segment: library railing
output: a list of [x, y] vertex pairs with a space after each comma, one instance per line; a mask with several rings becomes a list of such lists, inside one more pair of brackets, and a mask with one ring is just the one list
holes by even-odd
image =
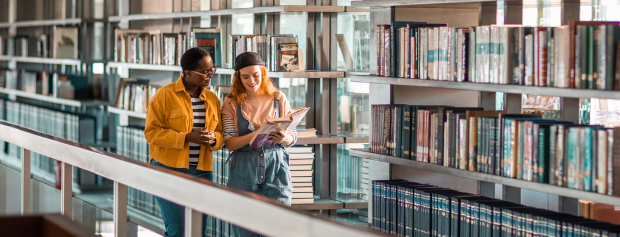
[[40, 133], [8, 122], [0, 121], [0, 139], [18, 146], [22, 148], [21, 195], [21, 211], [23, 215], [31, 213], [31, 152], [35, 152], [62, 162], [61, 169], [61, 214], [72, 217], [72, 172], [63, 172], [71, 169], [75, 166], [114, 181], [113, 209], [115, 236], [125, 237], [127, 228], [127, 187], [129, 186], [185, 206], [186, 210], [186, 236], [201, 236], [201, 212], [264, 235], [277, 236], [383, 236], [379, 233], [352, 227], [297, 211], [277, 202], [256, 194], [214, 184], [207, 180], [143, 163], [112, 153], [98, 150], [88, 146]]

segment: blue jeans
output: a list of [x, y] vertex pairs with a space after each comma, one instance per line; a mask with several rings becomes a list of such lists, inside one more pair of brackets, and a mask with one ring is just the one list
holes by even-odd
[[[158, 203], [160, 207], [166, 231], [163, 236], [170, 237], [184, 237], [184, 227], [185, 207], [176, 204], [167, 200], [157, 197], [156, 198]], [[210, 180], [212, 180], [213, 176], [213, 171], [205, 171], [199, 170], [194, 166], [190, 166], [189, 169], [183, 168], [172, 168], [160, 163], [153, 159], [151, 159], [151, 164], [157, 166], [180, 172], [192, 175], [193, 176]], [[203, 225], [202, 227], [203, 235], [206, 235], [207, 215], [203, 215]]]

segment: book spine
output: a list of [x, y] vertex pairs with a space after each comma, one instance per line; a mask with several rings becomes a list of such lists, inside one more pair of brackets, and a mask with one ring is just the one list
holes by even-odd
[[469, 163], [468, 170], [471, 171], [477, 171], [477, 160], [478, 138], [478, 128], [477, 117], [470, 117], [469, 120], [469, 142], [468, 140], [469, 146], [469, 158], [468, 165]]
[[410, 151], [411, 145], [411, 106], [407, 105], [406, 104], [403, 108], [403, 123], [402, 142], [402, 146], [401, 150], [402, 150], [401, 158], [410, 159], [411, 159]]

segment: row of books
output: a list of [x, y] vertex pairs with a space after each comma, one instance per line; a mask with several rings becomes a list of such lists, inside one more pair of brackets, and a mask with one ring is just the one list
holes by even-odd
[[[94, 143], [95, 137], [95, 118], [90, 116], [74, 114], [11, 101], [0, 100], [0, 119], [46, 134], [56, 137], [76, 142], [87, 143]], [[55, 161], [51, 158], [33, 152], [31, 156], [33, 168], [41, 170], [49, 174], [53, 175], [55, 171]], [[21, 159], [21, 148], [16, 145], [4, 142], [0, 142], [2, 146], [2, 151], [7, 152], [10, 157]], [[78, 180], [79, 176], [75, 175], [73, 180]]]
[[120, 78], [115, 102], [115, 106], [118, 108], [142, 113], [146, 113], [147, 106], [149, 101], [155, 94], [158, 89], [162, 87], [150, 84], [150, 81], [145, 79], [127, 78]]
[[[117, 126], [116, 140], [117, 142], [117, 154], [119, 154], [136, 160], [142, 162], [148, 163], [150, 155], [150, 144], [146, 141], [143, 128]], [[160, 218], [162, 217], [160, 208], [154, 195], [141, 191], [131, 187], [128, 187], [128, 205], [140, 211]]]
[[450, 81], [538, 86], [591, 89], [620, 90], [620, 73], [618, 46], [620, 39], [620, 27], [617, 22], [585, 22], [573, 21], [568, 25], [557, 27], [530, 27], [514, 25], [496, 26], [483, 26], [464, 28], [447, 27], [440, 24], [427, 24], [423, 22], [401, 22], [395, 21], [388, 25], [377, 25], [378, 39], [378, 75], [383, 76]]
[[259, 54], [265, 63], [265, 65], [269, 71], [296, 71], [300, 70], [299, 64], [300, 65], [298, 53], [299, 49], [296, 35], [229, 35], [228, 47], [229, 57], [228, 64], [234, 68], [234, 58], [238, 55], [244, 52], [254, 52]]
[[424, 184], [416, 183], [403, 180], [373, 180], [372, 205], [372, 225], [373, 229], [397, 236], [481, 236], [485, 237], [506, 236], [604, 236], [608, 237], [619, 236], [620, 230], [618, 226], [577, 216], [529, 207], [523, 205]]
[[365, 198], [369, 190], [368, 189], [369, 168], [367, 162], [367, 160], [359, 157], [350, 156], [347, 147], [338, 147], [337, 182], [338, 186], [337, 191], [339, 195], [343, 195], [348, 197]]
[[371, 152], [461, 169], [480, 172], [594, 192], [616, 196], [620, 195], [620, 189], [613, 180], [619, 175], [614, 168], [620, 164], [616, 159], [620, 154], [613, 149], [620, 145], [620, 130], [596, 126], [576, 125], [571, 122], [543, 119], [540, 114], [508, 114], [504, 111], [483, 111], [479, 108], [460, 108], [440, 106], [372, 105], [373, 137], [371, 141]]
[[19, 90], [31, 93], [45, 95], [57, 98], [84, 100], [93, 99], [94, 93], [92, 92], [96, 89], [90, 88], [94, 85], [89, 85], [87, 78], [83, 76], [61, 74], [56, 72], [40, 71], [30, 71], [23, 69], [15, 71], [17, 70], [0, 69], [0, 87], [10, 89]]
[[181, 57], [186, 50], [192, 47], [199, 47], [207, 50], [210, 54], [216, 66], [221, 66], [221, 38], [219, 29], [203, 28], [192, 28], [190, 33], [162, 33], [158, 30], [128, 29], [117, 29], [115, 35], [116, 35], [115, 46], [115, 61], [127, 63], [136, 63], [162, 65], [180, 65]]
[[0, 36], [0, 55], [26, 57], [58, 58], [69, 59], [78, 59], [78, 48], [79, 44], [78, 27], [54, 27], [52, 34], [40, 34], [35, 36], [29, 35], [17, 35], [12, 37], [6, 36]]

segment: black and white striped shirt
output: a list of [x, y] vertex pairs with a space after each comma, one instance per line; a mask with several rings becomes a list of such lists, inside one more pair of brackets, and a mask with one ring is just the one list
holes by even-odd
[[[193, 114], [193, 126], [192, 131], [204, 128], [205, 126], [205, 114], [206, 110], [204, 101], [199, 98], [200, 93], [197, 95], [190, 95], [192, 104]], [[200, 154], [201, 145], [189, 142], [189, 165], [198, 165]]]

